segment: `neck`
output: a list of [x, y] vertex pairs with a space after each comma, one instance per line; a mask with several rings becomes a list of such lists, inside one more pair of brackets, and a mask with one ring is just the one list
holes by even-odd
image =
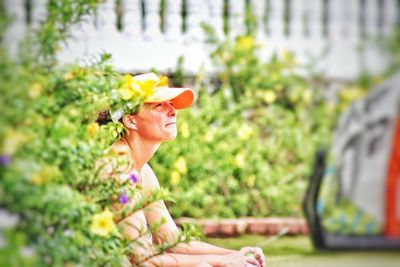
[[161, 143], [150, 140], [143, 139], [142, 137], [135, 132], [129, 132], [123, 138], [123, 142], [128, 145], [131, 153], [131, 159], [133, 162], [135, 170], [140, 173], [141, 168], [150, 160], [157, 150]]

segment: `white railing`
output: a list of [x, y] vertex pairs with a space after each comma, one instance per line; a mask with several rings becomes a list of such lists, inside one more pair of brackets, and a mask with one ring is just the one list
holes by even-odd
[[[95, 17], [88, 17], [78, 25], [73, 26], [72, 33], [73, 37], [59, 55], [62, 62], [70, 62], [78, 58], [90, 58], [102, 51], [112, 53], [114, 66], [122, 72], [140, 72], [155, 68], [165, 73], [174, 69], [180, 56], [184, 57], [183, 68], [190, 73], [196, 73], [201, 65], [208, 72], [215, 71], [209, 59], [209, 51], [201, 25], [203, 23], [209, 24], [221, 38], [232, 38], [245, 32], [245, 7], [249, 4], [257, 22], [256, 38], [264, 47], [260, 56], [267, 59], [273, 52], [292, 51], [302, 64], [320, 56], [325, 55], [316, 61], [316, 69], [328, 78], [343, 80], [354, 79], [362, 70], [375, 74], [383, 70], [391, 60], [387, 52], [379, 48], [377, 40], [382, 40], [391, 35], [398, 20], [398, 0], [234, 0], [121, 0], [120, 14], [116, 12], [116, 0], [108, 0], [99, 6]], [[13, 19], [6, 37], [6, 43], [12, 55], [16, 53], [16, 43], [24, 37], [27, 31], [37, 28], [46, 15], [46, 0], [31, 0], [31, 14], [26, 13], [25, 0], [6, 0], [6, 9]], [[162, 10], [162, 2], [166, 6]]]

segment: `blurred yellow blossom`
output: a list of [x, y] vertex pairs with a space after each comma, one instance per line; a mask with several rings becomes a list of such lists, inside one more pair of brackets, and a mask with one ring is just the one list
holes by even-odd
[[34, 99], [38, 97], [39, 97], [43, 90], [43, 87], [41, 83], [35, 82], [29, 88], [28, 94], [30, 98]]
[[248, 187], [253, 188], [255, 184], [256, 176], [253, 174], [249, 175], [245, 177], [245, 182]]
[[238, 49], [241, 50], [249, 50], [253, 48], [254, 44], [254, 40], [252, 36], [248, 36], [248, 35], [246, 36], [241, 36], [237, 38], [237, 42], [236, 44]]
[[97, 122], [94, 122], [90, 123], [87, 127], [87, 131], [88, 135], [92, 138], [96, 137], [99, 131], [100, 127], [98, 123]]
[[209, 143], [210, 141], [211, 143], [214, 139], [214, 132], [211, 128], [209, 131], [208, 130], [204, 136], [204, 140]]
[[300, 95], [299, 95], [298, 91], [294, 90], [295, 91], [290, 92], [288, 95], [289, 100], [293, 103], [297, 103], [299, 99]]
[[157, 86], [161, 87], [164, 86], [168, 86], [168, 77], [163, 75], [160, 75], [160, 77], [159, 75], [160, 81]]
[[340, 91], [339, 95], [342, 100], [349, 102], [351, 102], [360, 98], [365, 95], [366, 91], [365, 89], [361, 87], [356, 85], [350, 85], [345, 87]]
[[141, 91], [144, 95], [145, 99], [145, 101], [154, 94], [154, 90], [156, 83], [154, 80], [152, 80], [148, 79], [150, 80], [140, 81], [139, 82]]
[[183, 174], [187, 173], [187, 164], [185, 158], [181, 156], [181, 157], [178, 158], [174, 164], [174, 168], [178, 171]]
[[177, 185], [179, 182], [181, 178], [181, 174], [176, 170], [173, 170], [171, 173], [170, 181], [172, 185]]
[[274, 92], [270, 90], [266, 91], [263, 95], [263, 99], [267, 104], [271, 104], [275, 101], [277, 97], [275, 93], [276, 92]]
[[106, 236], [113, 232], [116, 228], [115, 224], [113, 220], [113, 214], [109, 211], [107, 210], [100, 213], [94, 215], [92, 219], [92, 223], [90, 227], [90, 231], [95, 234], [98, 235], [102, 236]]
[[50, 181], [54, 178], [61, 175], [61, 172], [57, 166], [52, 166], [46, 165], [42, 167], [41, 168], [38, 172], [34, 173], [29, 177], [29, 181], [36, 185], [40, 185], [46, 183]]
[[296, 63], [295, 58], [293, 53], [287, 50], [284, 50], [282, 55], [282, 59], [283, 61], [289, 68], [294, 66]]
[[66, 73], [65, 73], [63, 77], [65, 79], [63, 80], [69, 81], [73, 79], [74, 79], [75, 76], [74, 75], [72, 72], [68, 72]]
[[29, 137], [24, 134], [20, 132], [13, 128], [8, 128], [5, 132], [5, 133], [2, 145], [2, 154], [13, 155], [24, 143], [28, 141]]
[[246, 156], [246, 152], [242, 150], [235, 156], [235, 161], [236, 165], [240, 168], [243, 168], [245, 165]]
[[188, 123], [185, 121], [181, 123], [181, 131], [182, 135], [184, 138], [188, 138], [190, 136], [190, 132]]
[[121, 98], [125, 100], [128, 100], [134, 97], [135, 96], [139, 96], [142, 94], [141, 93], [138, 82], [133, 80], [133, 77], [130, 75], [124, 75], [122, 79], [122, 85], [120, 89]]
[[237, 133], [239, 137], [239, 139], [244, 140], [245, 140], [249, 139], [252, 134], [253, 134], [253, 130], [249, 125], [245, 124], [243, 124], [237, 131]]
[[40, 185], [44, 183], [45, 182], [45, 178], [40, 174], [42, 173], [35, 173], [31, 175], [29, 179], [33, 184]]
[[142, 80], [136, 80], [130, 75], [124, 75], [122, 79], [122, 84], [120, 90], [121, 98], [125, 100], [129, 100], [134, 97], [142, 97], [146, 100], [149, 97], [153, 95], [155, 86], [156, 86], [157, 81], [151, 79], [140, 81]]
[[325, 109], [325, 110], [328, 114], [333, 115], [333, 114], [336, 110], [336, 106], [337, 108], [336, 104], [332, 103], [333, 102], [328, 102], [327, 104], [326, 102]]
[[308, 89], [304, 91], [302, 95], [303, 100], [307, 106], [308, 105], [311, 103], [312, 99], [312, 94], [310, 89]]

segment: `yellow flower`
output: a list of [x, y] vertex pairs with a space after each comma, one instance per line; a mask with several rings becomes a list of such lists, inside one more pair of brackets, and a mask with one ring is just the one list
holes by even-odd
[[5, 132], [5, 134], [2, 146], [2, 153], [8, 155], [13, 155], [24, 143], [28, 141], [29, 138], [27, 136], [13, 128], [8, 128]]
[[293, 53], [287, 50], [284, 50], [283, 53], [283, 59], [284, 63], [286, 63], [289, 68], [294, 66], [296, 63], [295, 58]]
[[145, 101], [151, 96], [154, 94], [154, 89], [156, 85], [156, 81], [152, 80], [148, 79], [150, 80], [140, 81], [139, 82], [141, 91], [145, 98]]
[[29, 178], [30, 182], [31, 182], [36, 185], [40, 185], [44, 183], [45, 182], [45, 178], [40, 174], [42, 173], [36, 173], [30, 176], [32, 177]]
[[141, 93], [140, 85], [138, 81], [134, 81], [131, 75], [125, 75], [122, 79], [122, 85], [120, 89], [121, 98], [125, 100], [129, 100], [134, 97], [138, 97], [142, 96], [142, 91]]
[[214, 139], [215, 133], [217, 132], [217, 128], [213, 127], [209, 129], [204, 136], [204, 140], [207, 142], [212, 142]]
[[183, 174], [187, 173], [187, 164], [185, 158], [181, 156], [177, 160], [174, 164], [174, 168], [178, 171]]
[[94, 122], [90, 123], [87, 127], [87, 131], [88, 135], [92, 138], [96, 137], [99, 131], [100, 127], [98, 123]]
[[249, 175], [245, 177], [245, 182], [248, 187], [253, 188], [255, 184], [256, 176], [253, 174]]
[[161, 87], [164, 86], [168, 86], [168, 77], [166, 76], [161, 75], [159, 76], [160, 80], [160, 81], [157, 86]]
[[157, 82], [157, 81], [149, 79], [144, 81], [138, 80], [134, 80], [132, 76], [130, 75], [125, 75], [122, 79], [122, 85], [120, 89], [121, 98], [125, 100], [128, 100], [135, 97], [142, 97], [146, 100], [151, 96], [153, 95], [155, 86], [156, 86]]
[[122, 78], [122, 87], [129, 87], [131, 84], [133, 80], [133, 77], [131, 75], [127, 74], [126, 76], [125, 74]]
[[43, 90], [43, 86], [40, 83], [36, 82], [32, 84], [29, 89], [28, 93], [30, 98], [34, 99], [38, 97], [39, 97]]
[[303, 100], [307, 105], [311, 103], [312, 99], [312, 95], [310, 90], [308, 89], [304, 91], [302, 95]]
[[237, 48], [240, 50], [248, 50], [252, 49], [254, 45], [254, 41], [252, 36], [242, 36], [237, 39]]
[[288, 96], [289, 100], [293, 103], [297, 103], [297, 100], [298, 102], [300, 96], [298, 92], [294, 91], [295, 92], [290, 92]]
[[179, 182], [181, 178], [181, 174], [176, 170], [173, 170], [171, 173], [170, 181], [172, 185], [177, 185]]
[[364, 95], [365, 95], [365, 92], [362, 87], [357, 86], [353, 85], [354, 86], [349, 86], [345, 87], [339, 92], [341, 99], [346, 101], [351, 102], [360, 98]]
[[214, 138], [214, 133], [211, 131], [207, 131], [207, 132], [204, 136], [204, 140], [209, 143], [210, 142], [212, 142]]
[[182, 135], [184, 138], [188, 138], [190, 136], [190, 132], [188, 123], [187, 122], [183, 122], [181, 125], [181, 131]]
[[35, 173], [30, 176], [29, 181], [36, 185], [40, 185], [48, 182], [55, 177], [62, 175], [58, 167], [46, 165], [47, 166], [43, 166], [39, 171]]
[[246, 152], [242, 150], [235, 156], [235, 161], [236, 165], [240, 168], [243, 168], [245, 165], [246, 156]]
[[65, 79], [63, 80], [69, 81], [73, 79], [74, 79], [74, 74], [72, 72], [69, 72], [65, 73], [63, 77]]
[[325, 105], [325, 110], [328, 114], [333, 115], [333, 114], [336, 110], [336, 105], [333, 103], [330, 102]]
[[105, 211], [94, 215], [92, 219], [92, 223], [90, 227], [90, 231], [96, 235], [105, 236], [109, 235], [110, 233], [114, 231], [116, 227], [114, 222], [113, 219], [113, 214], [109, 211], [107, 210]]
[[249, 125], [245, 124], [244, 124], [238, 129], [237, 133], [239, 137], [239, 139], [244, 140], [245, 140], [249, 139], [252, 134], [253, 134], [253, 130]]
[[263, 96], [263, 100], [268, 104], [273, 104], [271, 103], [275, 102], [276, 98], [277, 98], [276, 94], [272, 91], [266, 91]]

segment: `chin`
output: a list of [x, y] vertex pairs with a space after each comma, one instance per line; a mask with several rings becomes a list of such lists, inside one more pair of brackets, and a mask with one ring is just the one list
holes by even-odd
[[176, 133], [172, 135], [169, 140], [171, 141], [176, 139], [177, 135]]
[[177, 135], [177, 134], [176, 132], [172, 133], [173, 132], [169, 133], [169, 134], [165, 136], [164, 141], [171, 141], [176, 139]]
[[170, 137], [172, 138], [165, 139], [161, 142], [167, 142], [172, 141], [176, 139], [175, 137]]

